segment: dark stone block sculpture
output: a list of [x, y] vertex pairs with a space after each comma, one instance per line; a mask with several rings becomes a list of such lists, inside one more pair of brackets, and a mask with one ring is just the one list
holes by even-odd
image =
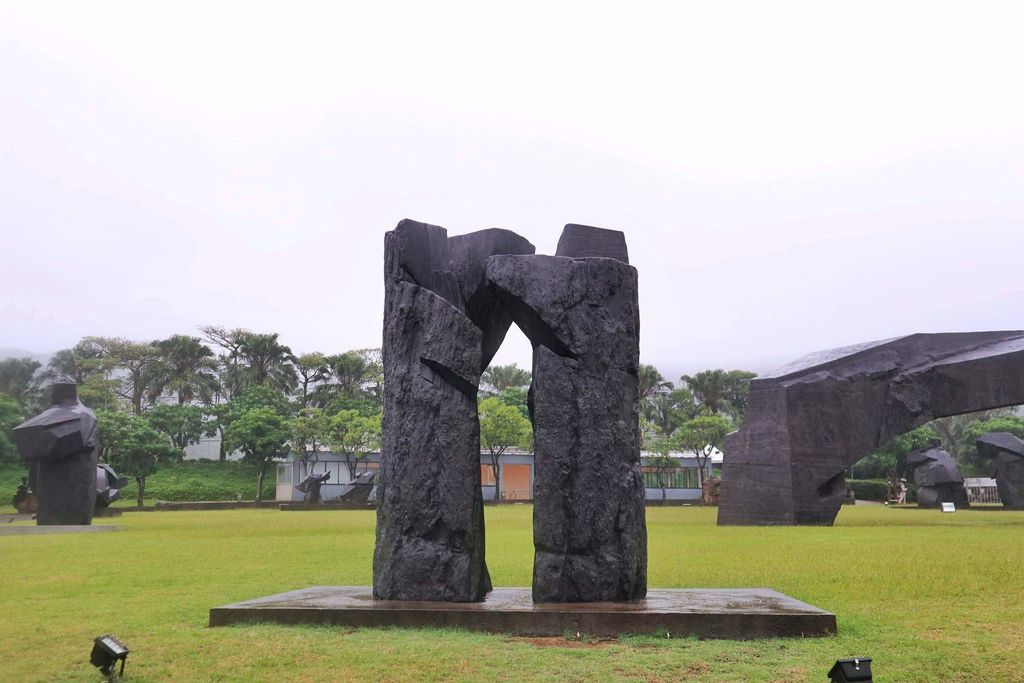
[[1004, 506], [1019, 508], [1024, 506], [1024, 441], [1010, 432], [990, 432], [981, 436], [976, 442], [980, 457], [989, 459], [988, 473], [996, 479], [999, 495]]
[[537, 602], [590, 602], [641, 599], [646, 593], [646, 535], [643, 484], [639, 459], [639, 328], [637, 271], [627, 263], [623, 233], [570, 224], [559, 243], [559, 256], [493, 256], [488, 260], [487, 277], [503, 305], [534, 346], [533, 379], [529, 394], [535, 448], [533, 601]]
[[958, 508], [969, 507], [969, 503], [964, 485], [964, 479], [951, 455], [941, 447], [939, 440], [933, 440], [928, 446], [914, 450], [907, 454], [905, 461], [907, 468], [913, 472], [914, 482], [918, 486], [917, 499], [919, 507], [930, 508], [940, 507], [942, 503], [951, 502]]
[[96, 415], [79, 402], [75, 381], [62, 377], [52, 385], [52, 406], [14, 428], [13, 436], [22, 460], [32, 468], [32, 488], [36, 494], [38, 510], [37, 525], [90, 525], [97, 494], [96, 475], [99, 446]]
[[128, 482], [127, 478], [118, 476], [116, 472], [111, 465], [104, 463], [98, 463], [96, 470], [96, 507], [107, 507], [112, 503], [120, 498], [120, 490], [126, 486]]
[[321, 501], [321, 489], [323, 485], [330, 477], [330, 472], [325, 472], [321, 475], [311, 474], [304, 478], [300, 483], [295, 486], [296, 489], [304, 494], [304, 502], [312, 504], [319, 504]]
[[363, 504], [368, 502], [371, 494], [374, 488], [374, 480], [376, 476], [376, 472], [370, 471], [366, 471], [357, 474], [355, 478], [342, 488], [342, 490], [336, 500], [339, 502]]
[[743, 425], [726, 440], [718, 523], [725, 525], [832, 525], [846, 491], [844, 470], [895, 436], [940, 417], [1024, 403], [1024, 331], [911, 335], [813, 354], [777, 372], [752, 381], [748, 408]]
[[479, 433], [476, 398], [480, 377], [511, 324], [510, 316], [496, 305], [484, 279], [487, 257], [496, 254], [533, 254], [534, 246], [513, 232], [493, 229], [450, 238], [442, 227], [404, 220], [385, 237], [385, 306], [382, 357], [384, 368], [384, 408], [381, 462], [377, 488], [378, 516], [374, 557], [374, 596], [382, 599], [468, 602], [482, 600], [491, 587], [484, 554], [483, 502], [480, 488]]

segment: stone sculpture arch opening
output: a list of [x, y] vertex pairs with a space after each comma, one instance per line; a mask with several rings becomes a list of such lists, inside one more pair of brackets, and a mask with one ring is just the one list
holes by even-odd
[[814, 353], [768, 376], [753, 379], [745, 422], [726, 441], [718, 524], [723, 525], [832, 525], [845, 495], [844, 470], [892, 438], [937, 418], [1024, 403], [1024, 331], [995, 332], [918, 334]]

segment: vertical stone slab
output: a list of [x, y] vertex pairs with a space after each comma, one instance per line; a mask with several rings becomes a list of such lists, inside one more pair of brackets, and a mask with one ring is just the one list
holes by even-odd
[[465, 295], [481, 289], [485, 259], [492, 253], [532, 252], [532, 245], [509, 231], [486, 231], [450, 239], [443, 228], [406, 220], [385, 237], [385, 306], [382, 357], [384, 368], [384, 414], [374, 567], [374, 596], [382, 599], [459, 602], [480, 601], [492, 587], [485, 562], [480, 463], [479, 427], [476, 398], [485, 348], [500, 342], [511, 321], [502, 314], [488, 316], [485, 305], [470, 316]]
[[[534, 561], [533, 598], [535, 602], [621, 601], [642, 598], [646, 593], [646, 534], [643, 485], [639, 459], [639, 325], [636, 269], [619, 260], [597, 256], [495, 256], [488, 260], [487, 277], [501, 301], [535, 346], [530, 404], [535, 443]], [[594, 227], [600, 239], [587, 243], [574, 225], [571, 243], [579, 245], [610, 244], [624, 246], [624, 240]]]

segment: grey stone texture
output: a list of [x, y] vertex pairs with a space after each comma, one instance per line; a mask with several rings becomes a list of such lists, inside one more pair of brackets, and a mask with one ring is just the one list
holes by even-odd
[[832, 525], [846, 492], [844, 470], [895, 436], [940, 417], [1024, 403], [1024, 332], [1018, 331], [995, 332], [918, 334], [812, 354], [770, 375], [752, 380], [748, 410], [741, 428], [726, 439], [718, 523], [725, 525]]
[[535, 249], [528, 241], [509, 231], [493, 229], [449, 239], [441, 227], [405, 220], [385, 236], [385, 308], [382, 353], [384, 369], [384, 409], [381, 466], [377, 482], [378, 519], [374, 561], [374, 596], [380, 599], [459, 602], [482, 600], [491, 587], [485, 560], [476, 396], [480, 375], [502, 341], [511, 321], [507, 314], [494, 305], [483, 277], [488, 257], [495, 254], [530, 254]]
[[533, 380], [529, 396], [535, 448], [533, 600], [537, 602], [591, 602], [641, 599], [646, 593], [646, 538], [644, 492], [639, 459], [639, 328], [637, 271], [625, 262], [625, 243], [621, 232], [569, 225], [559, 245], [560, 256], [494, 256], [488, 260], [487, 277], [502, 303], [534, 345]]
[[928, 446], [914, 450], [907, 454], [905, 460], [906, 468], [912, 472], [915, 484], [919, 487], [916, 496], [919, 507], [930, 508], [940, 507], [942, 503], [951, 502], [958, 508], [969, 507], [969, 503], [964, 485], [964, 479], [951, 455], [941, 447], [939, 440], [933, 440]]
[[988, 459], [988, 473], [996, 479], [999, 495], [1004, 506], [1019, 508], [1024, 506], [1024, 440], [1009, 432], [990, 432], [981, 436], [976, 442], [980, 457]]
[[53, 404], [40, 414], [22, 423], [13, 429], [13, 436], [21, 458], [31, 469], [31, 487], [37, 498], [37, 525], [91, 525], [98, 490], [96, 480], [99, 447], [96, 415], [77, 400], [77, 388], [73, 380], [62, 378], [53, 384]]

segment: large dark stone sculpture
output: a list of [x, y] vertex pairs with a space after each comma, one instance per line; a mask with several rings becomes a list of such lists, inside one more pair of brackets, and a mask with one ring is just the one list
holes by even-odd
[[442, 227], [404, 220], [385, 237], [385, 306], [382, 354], [384, 369], [383, 437], [377, 494], [378, 516], [374, 557], [374, 596], [385, 599], [448, 601], [479, 601], [492, 588], [485, 561], [480, 466], [479, 426], [475, 399], [480, 378], [512, 322], [508, 314], [496, 304], [484, 277], [487, 257], [496, 254], [532, 254], [535, 247], [514, 232], [492, 229], [450, 238]]
[[487, 277], [502, 303], [534, 345], [533, 376], [529, 397], [535, 447], [533, 600], [537, 602], [583, 602], [639, 599], [646, 595], [646, 535], [643, 485], [639, 459], [639, 327], [637, 273], [629, 264], [622, 232], [569, 224], [562, 235], [556, 256], [493, 256], [488, 260]]
[[96, 469], [99, 448], [96, 417], [94, 413], [79, 402], [75, 381], [61, 377], [52, 387], [52, 406], [41, 413], [14, 428], [13, 434], [20, 456], [32, 469], [32, 486], [37, 498], [37, 525], [90, 525], [97, 496]]
[[1000, 498], [1005, 507], [1024, 507], [1024, 441], [1010, 432], [990, 432], [981, 436], [976, 442], [980, 457], [989, 459], [988, 471], [991, 476], [995, 477]]
[[939, 417], [1024, 403], [1024, 331], [911, 335], [813, 354], [775, 373], [752, 380], [748, 409], [742, 427], [726, 440], [718, 524], [833, 524], [845, 491], [844, 470], [893, 437]]
[[905, 459], [906, 467], [913, 472], [914, 481], [918, 488], [916, 496], [919, 507], [932, 508], [940, 507], [942, 503], [951, 502], [958, 508], [969, 507], [969, 503], [964, 485], [964, 479], [951, 455], [941, 447], [939, 440], [933, 440], [928, 446], [914, 450], [907, 454]]
[[372, 471], [366, 471], [357, 474], [355, 478], [343, 487], [336, 500], [339, 502], [362, 504], [367, 503], [373, 490], [376, 473]]
[[325, 472], [321, 475], [311, 474], [306, 477], [294, 487], [299, 491], [304, 494], [304, 502], [311, 504], [319, 504], [321, 501], [321, 489], [323, 485], [330, 477], [330, 472]]

